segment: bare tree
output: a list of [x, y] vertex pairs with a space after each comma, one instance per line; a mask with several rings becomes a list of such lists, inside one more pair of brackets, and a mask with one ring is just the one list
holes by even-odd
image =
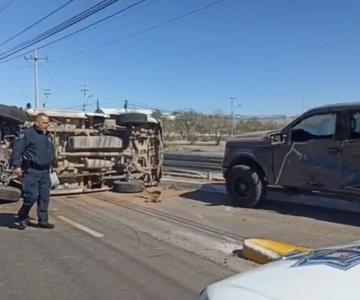
[[215, 112], [215, 113], [212, 117], [213, 121], [212, 128], [215, 135], [215, 139], [217, 144], [220, 144], [224, 134], [229, 132], [231, 129], [232, 124], [232, 120], [230, 116], [226, 115], [219, 110]]
[[192, 110], [188, 110], [181, 113], [176, 119], [179, 120], [183, 127], [187, 140], [192, 142], [194, 138], [193, 134], [196, 128], [199, 124], [200, 119], [199, 114]]

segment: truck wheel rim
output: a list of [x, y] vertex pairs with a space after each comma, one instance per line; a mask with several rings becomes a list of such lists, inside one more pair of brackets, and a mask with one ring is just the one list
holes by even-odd
[[248, 181], [244, 178], [240, 177], [241, 178], [236, 179], [235, 184], [235, 189], [238, 196], [242, 198], [248, 197], [250, 192], [250, 186]]

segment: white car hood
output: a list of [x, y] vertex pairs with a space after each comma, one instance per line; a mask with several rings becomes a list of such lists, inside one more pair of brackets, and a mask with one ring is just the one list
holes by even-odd
[[207, 288], [206, 292], [207, 298], [206, 297], [200, 298], [200, 300], [211, 300], [216, 299], [216, 300], [220, 299], [225, 300], [268, 300], [273, 299], [263, 295], [256, 291], [251, 291], [243, 287], [237, 285], [233, 285], [229, 284], [224, 288], [218, 288], [215, 286], [211, 286]]
[[305, 300], [337, 300], [341, 299], [352, 300], [358, 300], [360, 296], [358, 287], [360, 275], [360, 244], [351, 245], [316, 251], [310, 254], [295, 256], [277, 261], [251, 271], [240, 274], [229, 278], [211, 285], [207, 289], [208, 299], [213, 300]]

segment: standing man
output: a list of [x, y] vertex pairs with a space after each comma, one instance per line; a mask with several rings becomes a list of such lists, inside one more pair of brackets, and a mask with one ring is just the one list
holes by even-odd
[[34, 126], [26, 129], [21, 132], [15, 142], [12, 155], [12, 165], [15, 169], [14, 172], [19, 177], [23, 177], [23, 204], [18, 213], [19, 229], [24, 230], [29, 223], [29, 213], [34, 203], [37, 202], [38, 224], [39, 228], [52, 229], [56, 226], [48, 222], [48, 210], [50, 195], [51, 184], [50, 177], [50, 167], [56, 167], [57, 163], [53, 144], [47, 132], [49, 123], [49, 119], [47, 115], [43, 113], [39, 113], [36, 117]]

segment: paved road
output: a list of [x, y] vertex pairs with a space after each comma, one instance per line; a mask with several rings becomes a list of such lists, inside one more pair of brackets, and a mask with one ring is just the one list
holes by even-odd
[[[126, 209], [112, 205], [100, 207], [96, 212], [88, 210], [87, 203], [76, 198], [58, 198], [53, 205], [51, 216], [57, 227], [53, 232], [29, 227], [26, 231], [13, 230], [13, 215], [19, 204], [1, 205], [0, 224], [0, 246], [1, 258], [0, 289], [1, 299], [52, 299], [56, 300], [63, 299], [112, 299], [133, 300], [142, 299], [146, 300], [173, 299], [195, 299], [200, 290], [208, 283], [230, 275], [232, 272], [200, 257], [158, 240], [142, 232], [138, 232], [120, 221], [116, 213], [116, 209], [126, 214]], [[71, 223], [75, 220], [78, 224]]]
[[317, 247], [350, 242], [360, 238], [360, 214], [273, 202], [266, 202], [257, 209], [233, 208], [225, 195], [188, 190], [165, 189], [161, 203], [147, 203], [143, 195], [122, 195], [109, 192], [56, 198], [52, 205], [51, 216], [57, 227], [53, 232], [30, 228], [23, 232], [12, 228], [14, 215], [20, 203], [0, 205], [0, 248], [1, 256], [0, 291], [1, 299], [80, 299], [147, 299], [196, 299], [197, 294], [204, 286], [234, 273], [254, 268], [254, 264], [232, 255], [232, 251], [240, 248], [244, 237], [263, 237]]
[[175, 214], [187, 214], [187, 218], [200, 218], [208, 224], [220, 226], [226, 230], [231, 231], [248, 238], [265, 238], [303, 245], [311, 247], [324, 247], [349, 243], [360, 239], [360, 213], [343, 211], [311, 206], [267, 200], [263, 202], [255, 209], [249, 209], [237, 207], [233, 207], [230, 200], [227, 195], [223, 194], [198, 191], [188, 191], [190, 192], [180, 193], [180, 197], [164, 203], [163, 208]]

